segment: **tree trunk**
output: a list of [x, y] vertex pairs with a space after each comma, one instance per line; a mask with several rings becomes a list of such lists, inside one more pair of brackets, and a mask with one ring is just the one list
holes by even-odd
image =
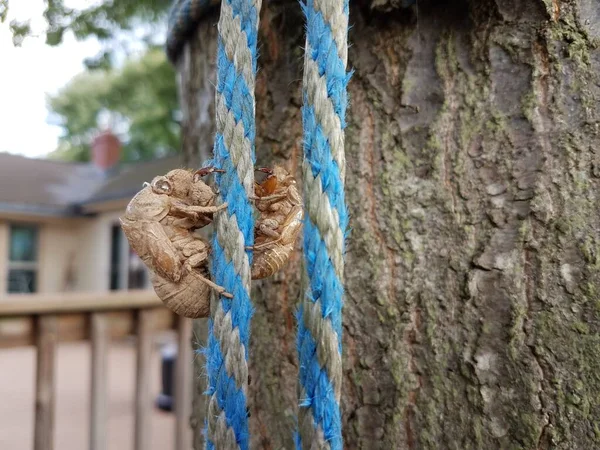
[[[600, 61], [600, 3], [596, 0], [421, 0], [405, 9], [398, 0], [365, 0], [351, 4], [349, 67], [356, 69], [350, 85], [347, 137], [347, 199], [351, 215], [344, 314], [344, 357], [343, 412], [345, 449], [600, 449]], [[250, 428], [252, 449], [292, 449], [295, 424], [297, 367], [294, 312], [299, 295], [300, 247], [287, 268], [273, 278], [253, 284], [254, 315], [250, 350]], [[263, 3], [259, 38], [260, 54], [257, 84], [257, 164], [285, 163], [300, 178], [299, 165], [302, 157], [301, 88], [304, 27], [299, 4], [288, 0]], [[185, 154], [207, 158], [212, 147], [217, 10], [202, 21], [180, 59]], [[204, 406], [195, 407], [196, 448], [200, 450]]]

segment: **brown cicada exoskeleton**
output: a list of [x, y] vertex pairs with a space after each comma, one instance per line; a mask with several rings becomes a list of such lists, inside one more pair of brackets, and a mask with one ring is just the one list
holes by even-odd
[[207, 268], [210, 245], [194, 233], [195, 230], [211, 223], [213, 214], [227, 207], [226, 203], [214, 207], [215, 192], [200, 179], [203, 176], [217, 169], [207, 168], [196, 172], [180, 169], [172, 170], [164, 176], [158, 176], [135, 195], [128, 205], [124, 216], [120, 219], [122, 227], [130, 245], [150, 270], [152, 283], [156, 293], [169, 309], [180, 315], [192, 318], [207, 317], [209, 312], [210, 296], [210, 288], [227, 297], [233, 297], [224, 288], [212, 282]]
[[259, 170], [268, 174], [264, 182], [255, 184], [255, 205], [260, 213], [255, 226], [255, 242], [253, 248], [252, 279], [261, 279], [271, 276], [285, 265], [294, 249], [295, 243], [300, 233], [303, 216], [303, 209], [302, 200], [297, 188], [295, 179], [282, 167], [276, 166], [272, 169], [263, 168]]

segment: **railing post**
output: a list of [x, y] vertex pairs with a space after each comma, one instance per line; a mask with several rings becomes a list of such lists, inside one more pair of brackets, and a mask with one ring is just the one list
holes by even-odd
[[176, 416], [175, 437], [175, 450], [187, 450], [191, 444], [188, 440], [190, 436], [190, 428], [189, 424], [191, 407], [192, 361], [191, 334], [192, 328], [192, 320], [179, 316], [178, 319], [178, 351], [175, 370], [175, 400], [174, 398]]
[[137, 313], [137, 321], [136, 332], [137, 336], [136, 355], [135, 415], [134, 450], [146, 450], [150, 448], [149, 443], [149, 423], [151, 407], [150, 398], [150, 378], [152, 343], [152, 336], [150, 333], [150, 329], [152, 314], [151, 310], [140, 309]]
[[37, 356], [36, 379], [35, 419], [34, 442], [34, 450], [53, 450], [54, 446], [54, 436], [55, 386], [56, 347], [58, 336], [56, 316], [38, 316], [37, 321], [37, 333], [36, 338]]
[[91, 387], [90, 444], [90, 450], [106, 450], [107, 436], [107, 363], [109, 335], [108, 324], [105, 316], [100, 313], [91, 313], [91, 333], [92, 355], [91, 368], [92, 366]]

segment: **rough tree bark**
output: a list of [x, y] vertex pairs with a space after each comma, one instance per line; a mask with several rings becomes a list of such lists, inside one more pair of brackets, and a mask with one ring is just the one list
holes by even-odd
[[[600, 449], [600, 3], [596, 0], [422, 0], [406, 9], [397, 0], [365, 0], [351, 3], [350, 67], [356, 69], [349, 88], [350, 103], [347, 136], [347, 190], [351, 227], [346, 274], [343, 410], [346, 449]], [[287, 269], [272, 279], [254, 283], [255, 311], [251, 351], [251, 419], [252, 449], [291, 449], [296, 399], [295, 304], [299, 296], [299, 251]], [[260, 29], [260, 70], [257, 83], [258, 164], [284, 163], [298, 174], [302, 154], [300, 85], [302, 73], [303, 21], [297, 1], [264, 1]], [[209, 156], [213, 134], [214, 69], [217, 12], [203, 20], [180, 60], [185, 154]], [[197, 429], [196, 449], [201, 449], [202, 401], [199, 395], [192, 422]]]

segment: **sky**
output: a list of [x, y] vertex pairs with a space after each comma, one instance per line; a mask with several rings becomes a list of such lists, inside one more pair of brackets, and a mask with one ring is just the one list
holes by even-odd
[[[41, 33], [45, 28], [45, 23], [43, 18], [44, 0], [10, 0], [8, 19], [0, 25], [0, 152], [7, 152], [32, 157], [41, 157], [56, 149], [59, 135], [63, 132], [60, 127], [51, 123], [47, 106], [47, 94], [54, 94], [74, 76], [85, 69], [84, 59], [97, 55], [102, 47], [96, 39], [92, 38], [82, 41], [77, 41], [70, 32], [66, 33], [63, 42], [58, 47], [51, 47], [45, 44], [45, 35]], [[21, 21], [29, 19], [34, 35], [25, 39], [20, 47], [13, 46], [9, 23], [14, 19]], [[64, 5], [72, 8], [83, 9], [101, 0], [67, 0]], [[142, 44], [134, 36], [133, 41], [128, 38], [126, 44], [128, 54], [141, 50]], [[158, 39], [163, 38], [161, 30], [158, 34]]]
[[[43, 34], [26, 38], [21, 47], [13, 47], [12, 36], [8, 25], [12, 19], [23, 20], [31, 19], [33, 33], [44, 30], [44, 22], [42, 14], [44, 9], [44, 0], [13, 1], [10, 2], [8, 19], [0, 25], [0, 53], [1, 57], [0, 72], [0, 152], [7, 152], [33, 157], [42, 157], [56, 148], [61, 128], [48, 122], [49, 115], [46, 105], [46, 94], [54, 94], [75, 75], [84, 69], [83, 60], [98, 53], [101, 47], [95, 39], [89, 39], [83, 42], [77, 42], [71, 34], [66, 35], [63, 44], [57, 47], [50, 47], [45, 44], [45, 38]], [[81, 0], [65, 2], [70, 6], [80, 6], [89, 2]]]

